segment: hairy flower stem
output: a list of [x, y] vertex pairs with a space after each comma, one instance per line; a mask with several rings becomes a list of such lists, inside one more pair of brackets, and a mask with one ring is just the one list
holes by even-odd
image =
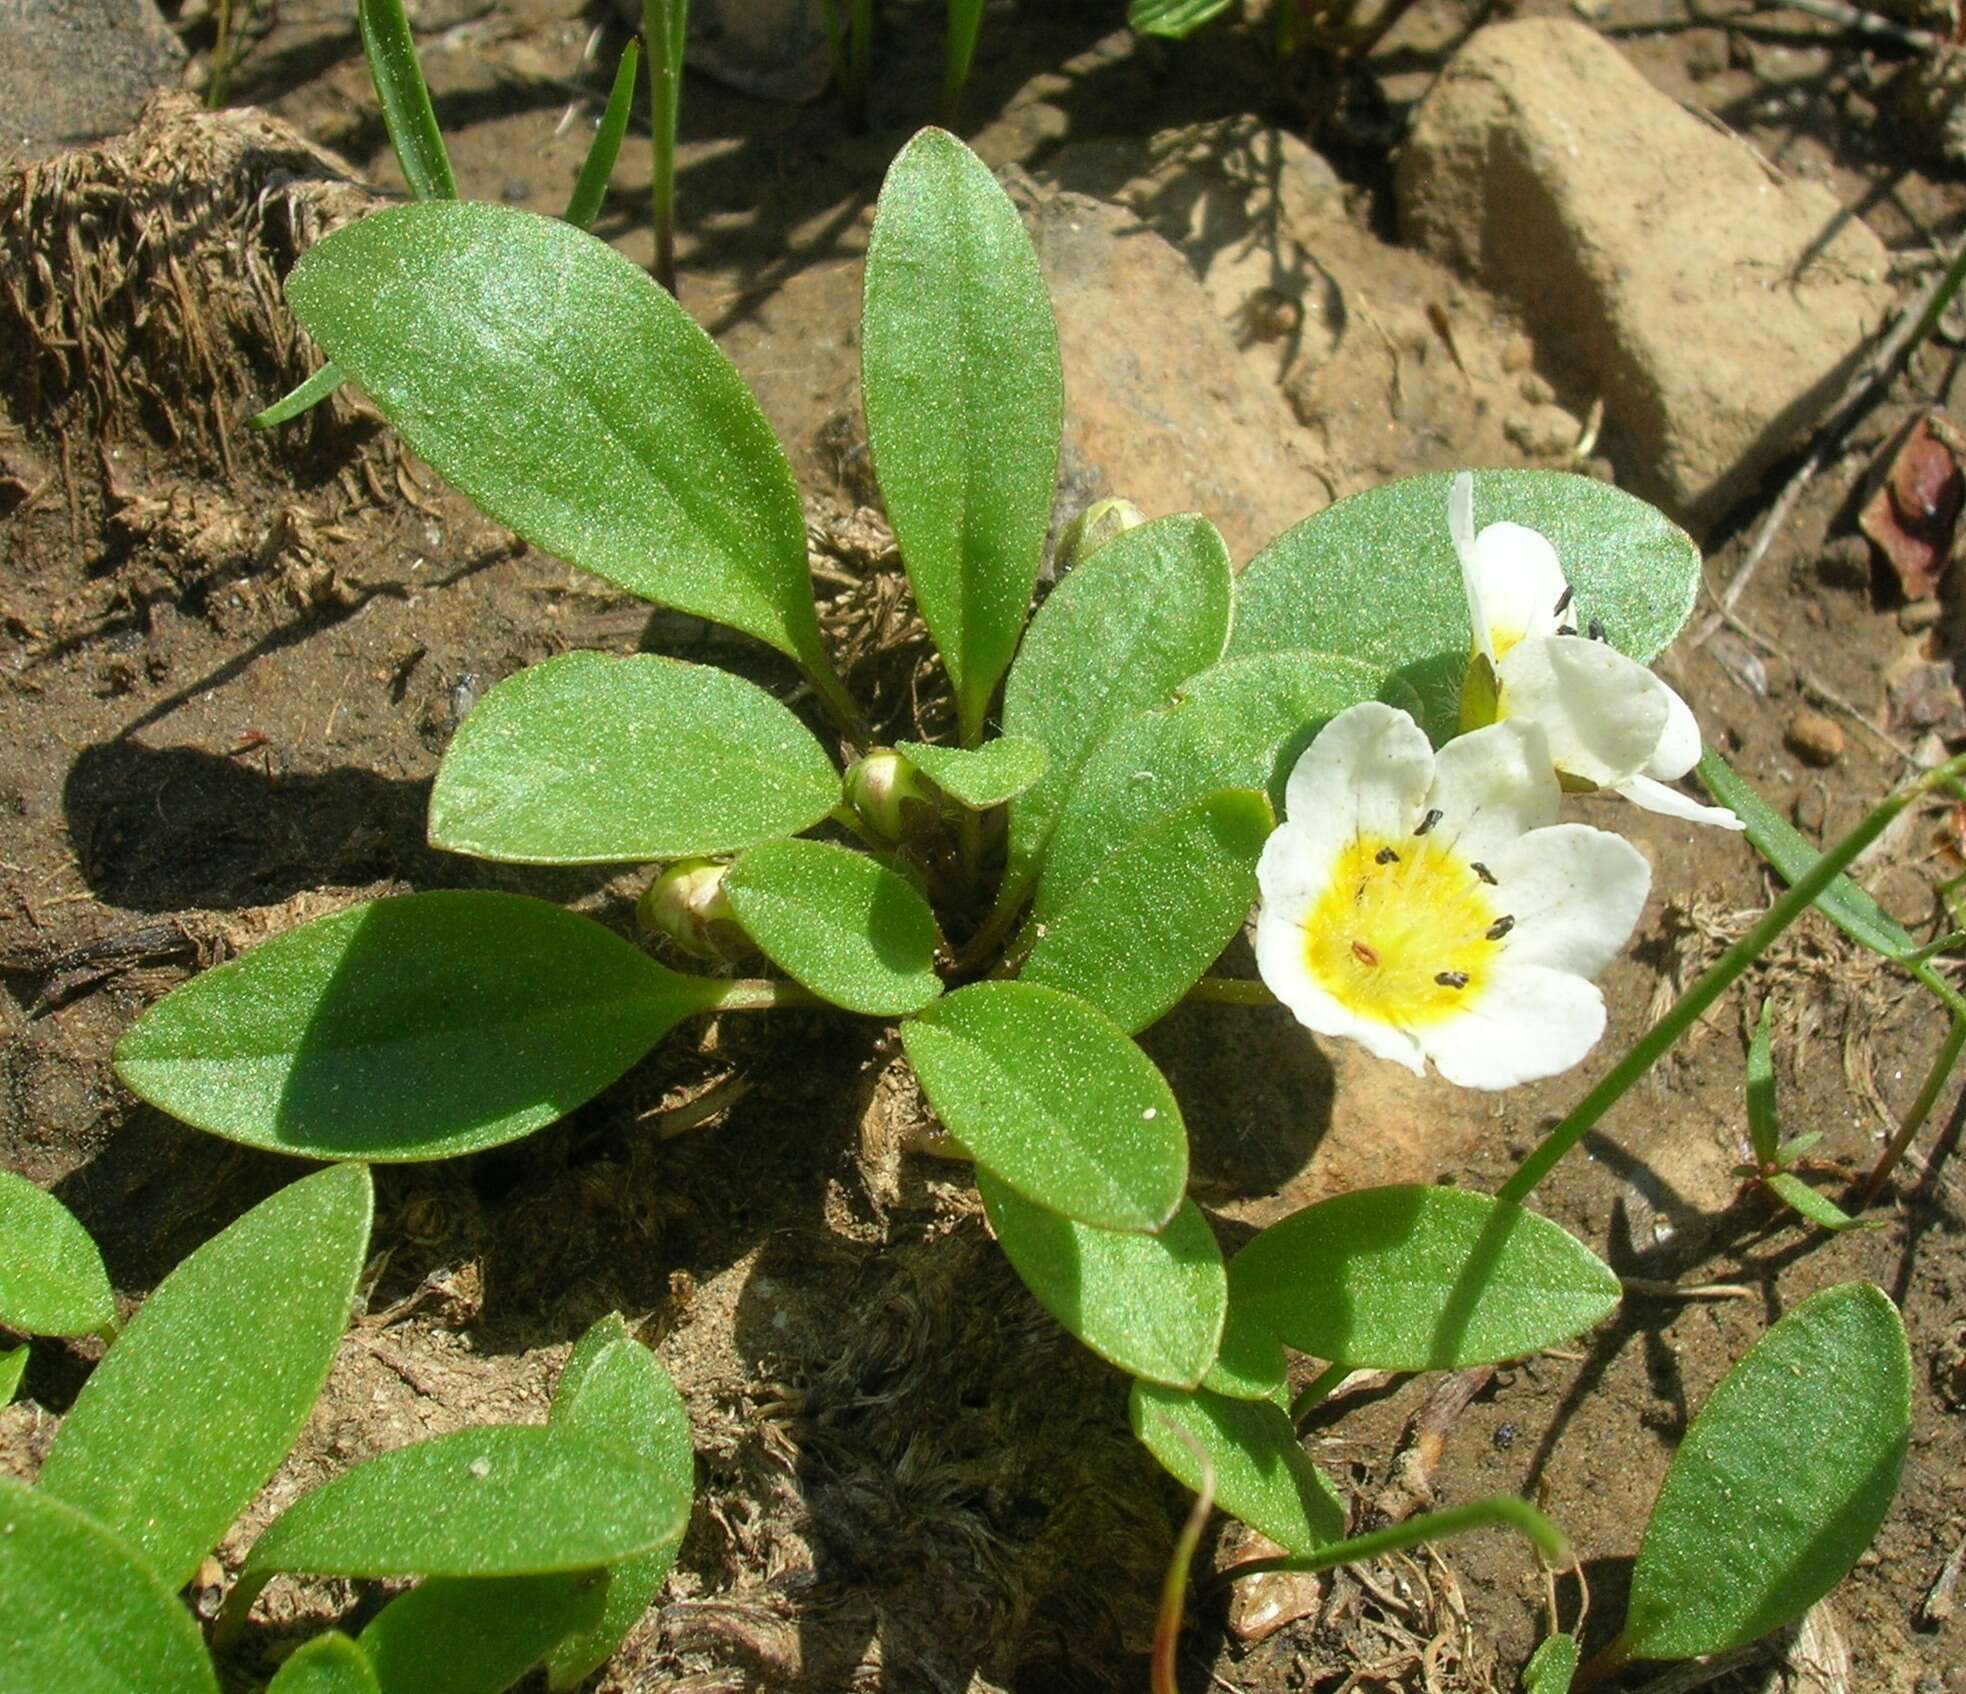
[[1500, 1199], [1521, 1204], [1559, 1161], [1674, 1044], [1710, 1006], [1908, 805], [1966, 771], [1966, 754], [1923, 775], [1888, 797], [1832, 848], [1818, 857], [1756, 924], [1697, 980], [1525, 1160], [1499, 1192]]
[[644, 34], [650, 84], [652, 149], [651, 209], [655, 241], [654, 277], [673, 296], [676, 292], [674, 219], [676, 135], [689, 0], [645, 0]]

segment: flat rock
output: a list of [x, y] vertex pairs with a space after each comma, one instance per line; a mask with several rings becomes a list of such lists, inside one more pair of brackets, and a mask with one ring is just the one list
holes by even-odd
[[1323, 502], [1326, 497], [1293, 416], [1278, 390], [1251, 370], [1187, 260], [1131, 212], [1081, 194], [1055, 191], [1013, 170], [1004, 184], [1025, 216], [1056, 314], [1065, 377], [1065, 463], [1096, 467], [1103, 491], [1129, 497], [1150, 516], [1195, 509], [1212, 518], [1239, 562]]
[[6, 48], [0, 55], [0, 160], [41, 156], [54, 148], [103, 137], [127, 128], [150, 93], [178, 83], [186, 53], [151, 0], [13, 0], [0, 33]]
[[1395, 176], [1402, 233], [1517, 305], [1571, 410], [1605, 401], [1603, 442], [1626, 483], [1696, 530], [1724, 514], [1830, 402], [1891, 303], [1884, 246], [1821, 185], [1775, 176], [1744, 144], [1702, 122], [1652, 86], [1609, 43], [1573, 20], [1530, 19], [1484, 28], [1455, 58], [1422, 104]]

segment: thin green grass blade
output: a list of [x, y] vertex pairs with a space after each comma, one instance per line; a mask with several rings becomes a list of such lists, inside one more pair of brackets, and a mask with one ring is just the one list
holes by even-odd
[[564, 214], [564, 220], [583, 230], [590, 230], [603, 204], [604, 198], [629, 122], [640, 57], [638, 44], [632, 38], [626, 45], [616, 73], [607, 106]]
[[457, 199], [456, 184], [420, 66], [402, 0], [359, 0], [358, 19], [363, 46], [389, 136], [412, 194], [418, 199]]

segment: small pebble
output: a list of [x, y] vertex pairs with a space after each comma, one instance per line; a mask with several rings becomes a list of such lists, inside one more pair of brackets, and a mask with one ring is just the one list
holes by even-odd
[[1534, 357], [1534, 345], [1527, 336], [1515, 336], [1504, 346], [1501, 356], [1501, 364], [1504, 371], [1510, 374], [1516, 374], [1526, 370], [1532, 365]]
[[1819, 836], [1825, 827], [1827, 807], [1821, 785], [1817, 784], [1798, 795], [1791, 807], [1791, 816], [1798, 829], [1811, 836]]
[[502, 187], [502, 198], [508, 203], [515, 205], [525, 203], [531, 196], [532, 190], [528, 180], [515, 177], [507, 180]]
[[1794, 715], [1785, 732], [1785, 743], [1791, 752], [1804, 763], [1819, 767], [1833, 766], [1844, 754], [1846, 739], [1842, 727], [1823, 713], [1805, 708]]
[[1555, 400], [1555, 391], [1550, 382], [1539, 373], [1532, 370], [1523, 373], [1519, 380], [1518, 387], [1523, 400], [1533, 405], [1547, 405]]

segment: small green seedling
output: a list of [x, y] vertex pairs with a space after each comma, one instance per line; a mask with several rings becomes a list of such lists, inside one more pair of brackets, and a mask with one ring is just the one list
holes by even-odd
[[1810, 1222], [1833, 1232], [1866, 1226], [1803, 1182], [1795, 1169], [1806, 1153], [1821, 1140], [1821, 1132], [1809, 1132], [1784, 1140], [1779, 1131], [1771, 1047], [1773, 1001], [1766, 1001], [1748, 1051], [1746, 1096], [1752, 1163], [1738, 1168], [1738, 1173]]

